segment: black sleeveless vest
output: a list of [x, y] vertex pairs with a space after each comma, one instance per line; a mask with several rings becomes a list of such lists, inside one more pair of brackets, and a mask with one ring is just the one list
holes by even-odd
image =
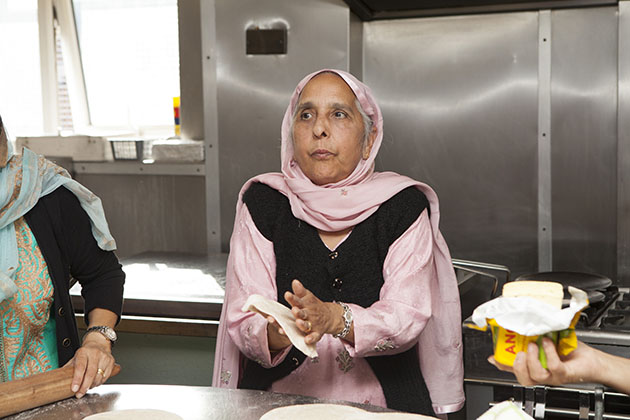
[[[265, 238], [273, 243], [276, 260], [276, 280], [279, 302], [290, 307], [283, 296], [285, 291], [291, 290], [291, 280], [298, 279], [322, 301], [340, 301], [368, 307], [379, 299], [380, 290], [384, 282], [382, 273], [384, 262], [391, 244], [406, 231], [428, 205], [428, 201], [422, 192], [413, 187], [405, 189], [381, 205], [378, 210], [363, 222], [355, 226], [351, 234], [332, 253], [323, 243], [316, 228], [294, 217], [287, 197], [265, 184], [255, 183], [244, 193], [243, 199], [257, 228]], [[380, 383], [389, 408], [426, 415], [434, 415], [429, 394], [420, 369], [417, 345], [406, 351], [395, 355], [365, 357]], [[267, 390], [273, 382], [286, 376], [295, 369], [305, 360], [306, 356], [293, 347], [282, 363], [274, 368], [265, 368], [254, 362], [247, 360], [238, 388]]]

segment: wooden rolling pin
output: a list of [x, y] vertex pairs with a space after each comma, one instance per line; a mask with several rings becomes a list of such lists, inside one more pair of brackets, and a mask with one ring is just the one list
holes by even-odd
[[[74, 395], [71, 389], [74, 367], [75, 366], [70, 365], [38, 374], [31, 375], [25, 378], [2, 383], [0, 383], [0, 417], [6, 416], [68, 398]], [[110, 377], [114, 376], [120, 372], [120, 365], [115, 364]]]

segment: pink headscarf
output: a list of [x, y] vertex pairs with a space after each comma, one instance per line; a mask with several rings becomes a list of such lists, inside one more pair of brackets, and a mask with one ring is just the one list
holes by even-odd
[[[300, 81], [293, 93], [282, 123], [282, 140], [281, 151], [282, 173], [269, 173], [260, 175], [250, 180], [240, 192], [246, 191], [251, 182], [262, 182], [285, 194], [289, 199], [294, 216], [323, 231], [335, 232], [355, 226], [377, 211], [380, 205], [407, 187], [417, 185], [417, 181], [392, 172], [374, 173], [374, 162], [383, 138], [383, 119], [380, 109], [376, 103], [370, 89], [350, 74], [339, 70], [324, 69], [310, 74]], [[352, 173], [346, 178], [336, 183], [319, 186], [313, 183], [302, 171], [293, 158], [293, 145], [290, 131], [293, 115], [303, 88], [312, 78], [324, 72], [332, 72], [341, 77], [353, 91], [366, 114], [370, 117], [378, 131], [368, 159], [362, 159]], [[433, 220], [434, 214], [433, 207], [431, 211]]]
[[[383, 135], [383, 121], [381, 112], [369, 88], [350, 74], [339, 70], [324, 69], [310, 74], [300, 81], [293, 93], [282, 123], [282, 144], [281, 149], [282, 173], [267, 173], [252, 178], [242, 187], [237, 205], [237, 220], [243, 208], [242, 196], [253, 182], [260, 182], [268, 185], [287, 196], [294, 216], [321, 230], [334, 232], [355, 226], [377, 211], [380, 205], [407, 187], [414, 186], [423, 192], [430, 204], [430, 220], [434, 245], [433, 254], [439, 288], [432, 297], [438, 304], [433, 305], [432, 317], [425, 327], [419, 339], [419, 357], [423, 375], [430, 393], [434, 408], [437, 414], [456, 411], [464, 404], [460, 306], [458, 288], [448, 247], [439, 230], [439, 205], [436, 193], [427, 185], [393, 172], [374, 172], [374, 161], [380, 147]], [[378, 132], [368, 159], [362, 159], [349, 177], [336, 183], [319, 186], [312, 183], [293, 160], [293, 146], [290, 133], [292, 118], [302, 89], [314, 77], [323, 72], [332, 72], [341, 77], [353, 91], [365, 112], [372, 120]], [[220, 379], [220, 366], [232, 366], [233, 371], [237, 371], [239, 351], [225, 332], [225, 326], [220, 324], [215, 359], [214, 386], [223, 386]], [[225, 302], [222, 314], [223, 319], [226, 306]]]

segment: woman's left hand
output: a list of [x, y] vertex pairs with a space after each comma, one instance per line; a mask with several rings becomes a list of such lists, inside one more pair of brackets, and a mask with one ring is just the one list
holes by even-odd
[[343, 330], [343, 309], [340, 305], [329, 302], [323, 302], [307, 289], [297, 280], [293, 280], [292, 285], [293, 293], [287, 291], [284, 296], [288, 303], [292, 306], [291, 310], [296, 320], [296, 325], [301, 331], [305, 333], [305, 343], [310, 344], [316, 343], [322, 338], [324, 334], [334, 334]]
[[86, 394], [89, 389], [100, 385], [108, 379], [113, 369], [115, 360], [111, 352], [111, 344], [108, 339], [103, 336], [99, 333], [90, 333], [84, 337], [83, 345], [77, 351], [74, 356], [67, 364], [74, 364], [74, 373], [71, 388], [77, 398], [80, 398]]

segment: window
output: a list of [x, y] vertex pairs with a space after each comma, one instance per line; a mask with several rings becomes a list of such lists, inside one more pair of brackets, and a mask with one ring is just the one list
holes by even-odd
[[179, 97], [179, 60], [177, 0], [74, 0], [73, 3], [92, 127], [131, 130], [140, 135], [162, 134], [173, 135], [173, 97]]
[[73, 0], [4, 0], [0, 1], [0, 112], [12, 136], [24, 136], [70, 132], [78, 126], [79, 131], [88, 124], [106, 134], [112, 130], [120, 130], [142, 136], [169, 136], [174, 133], [173, 114], [173, 97], [179, 97], [179, 60], [177, 0]]
[[40, 59], [37, 0], [0, 0], [0, 112], [11, 136], [21, 135], [40, 134], [43, 130], [42, 85], [40, 66]]

